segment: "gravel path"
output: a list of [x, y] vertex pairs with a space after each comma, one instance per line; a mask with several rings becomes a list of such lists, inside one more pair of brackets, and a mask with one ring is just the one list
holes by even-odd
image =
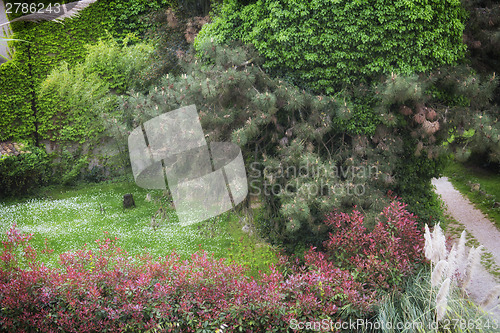
[[[433, 179], [432, 183], [436, 188], [436, 193], [440, 195], [448, 209], [448, 213], [457, 221], [463, 225], [468, 233], [472, 235], [477, 241], [485, 247], [486, 251], [491, 253], [497, 265], [500, 266], [500, 230], [489, 220], [483, 215], [481, 211], [475, 208], [472, 203], [457, 190], [452, 185], [446, 177], [437, 179]], [[481, 269], [476, 272], [472, 281], [468, 289], [470, 297], [477, 303], [480, 304], [488, 294], [498, 283], [493, 275], [489, 274], [481, 265]], [[495, 304], [492, 304], [484, 309], [493, 314], [500, 323], [500, 301]]]

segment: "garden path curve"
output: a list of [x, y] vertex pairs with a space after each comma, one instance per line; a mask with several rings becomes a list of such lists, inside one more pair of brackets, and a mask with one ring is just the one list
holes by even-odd
[[[471, 234], [477, 241], [485, 247], [486, 251], [492, 254], [497, 266], [500, 266], [500, 232], [492, 222], [484, 216], [482, 212], [473, 206], [474, 205], [457, 190], [453, 186], [446, 176], [438, 179], [433, 179], [432, 182], [436, 189], [436, 193], [440, 195], [447, 208], [450, 215], [465, 227], [467, 233]], [[477, 303], [480, 304], [499, 282], [481, 265], [480, 270], [476, 271], [474, 277], [468, 290], [472, 299]], [[485, 308], [493, 314], [500, 323], [500, 301]]]

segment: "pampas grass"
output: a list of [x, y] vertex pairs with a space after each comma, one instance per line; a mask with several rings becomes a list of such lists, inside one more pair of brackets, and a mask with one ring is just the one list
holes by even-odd
[[451, 280], [448, 276], [442, 284], [438, 292], [436, 299], [436, 319], [438, 322], [442, 320], [443, 319], [447, 309], [449, 292], [450, 288]]
[[465, 293], [465, 290], [470, 283], [473, 277], [474, 273], [478, 268], [480, 266], [481, 256], [482, 251], [484, 248], [482, 245], [477, 248], [472, 247], [469, 252], [468, 258], [467, 259], [467, 263], [464, 280], [462, 282], [462, 289]]
[[426, 259], [431, 260], [433, 253], [434, 249], [433, 248], [432, 236], [430, 232], [429, 228], [427, 224], [425, 224], [424, 241], [425, 239], [424, 252]]
[[467, 263], [466, 260], [466, 232], [467, 231], [463, 230], [457, 246], [457, 253], [456, 258], [457, 270], [459, 273], [465, 271]]
[[[436, 287], [437, 293], [435, 300], [436, 319], [438, 322], [445, 318], [448, 308], [448, 300], [452, 290], [460, 291], [462, 296], [467, 295], [466, 289], [470, 284], [481, 263], [481, 255], [484, 248], [482, 245], [477, 248], [472, 247], [467, 254], [466, 245], [466, 233], [464, 229], [457, 244], [454, 244], [449, 252], [446, 249], [446, 242], [444, 234], [439, 224], [437, 224], [431, 234], [428, 226], [426, 224], [424, 233], [425, 243], [424, 249], [426, 258], [431, 261], [430, 290], [430, 301]], [[500, 295], [500, 285], [490, 293], [490, 294], [481, 304], [489, 304], [497, 299]]]
[[[424, 234], [425, 242], [424, 250], [425, 256], [431, 263], [431, 269], [424, 268], [407, 281], [403, 292], [398, 292], [385, 296], [379, 306], [375, 322], [379, 324], [383, 333], [418, 333], [459, 332], [491, 332], [490, 328], [494, 320], [491, 316], [480, 307], [465, 297], [466, 294], [462, 292], [462, 287], [467, 286], [480, 264], [482, 247], [466, 249], [466, 231], [462, 232], [459, 242], [453, 245], [450, 251], [446, 251], [446, 244], [444, 234], [440, 226], [436, 225], [433, 231], [426, 225]], [[482, 303], [483, 306], [494, 304], [500, 296], [500, 286], [497, 286]], [[453, 325], [449, 323], [474, 323], [474, 328], [469, 326], [465, 329], [459, 325]]]
[[435, 287], [440, 284], [443, 279], [444, 276], [448, 276], [445, 273], [448, 267], [448, 262], [445, 260], [441, 260], [432, 271], [431, 276], [431, 287]]
[[[375, 320], [381, 328], [379, 332], [388, 333], [431, 333], [446, 332], [450, 333], [459, 332], [492, 332], [488, 327], [493, 321], [486, 312], [470, 301], [462, 297], [460, 291], [453, 286], [452, 279], [445, 280], [439, 291], [431, 287], [431, 272], [425, 267], [419, 271], [409, 279], [403, 287], [405, 292], [396, 292], [385, 296], [379, 306]], [[448, 324], [453, 322], [462, 323], [475, 323], [475, 327], [463, 330], [459, 325]], [[436, 315], [437, 311], [447, 322], [436, 322]], [[439, 307], [432, 299], [440, 299]], [[433, 295], [430, 300], [429, 295]]]
[[434, 252], [433, 255], [434, 261], [435, 263], [439, 262], [439, 261], [447, 258], [448, 253], [446, 249], [446, 239], [444, 233], [439, 224], [437, 224], [433, 231], [432, 235]]
[[442, 230], [438, 223], [434, 228], [432, 234], [429, 230], [429, 226], [425, 225], [425, 230], [424, 234], [425, 244], [424, 249], [425, 253], [425, 257], [429, 260], [434, 264], [436, 264], [441, 260], [447, 258], [448, 253], [446, 249], [446, 239]]
[[[424, 233], [425, 243], [425, 256], [435, 265], [432, 269], [432, 275], [438, 276], [443, 279], [449, 278], [464, 288], [469, 284], [473, 277], [474, 273], [480, 264], [481, 256], [484, 247], [480, 245], [477, 249], [473, 247], [470, 249], [467, 257], [465, 245], [466, 241], [466, 234], [465, 229], [461, 235], [458, 244], [454, 244], [449, 252], [446, 249], [446, 240], [443, 231], [438, 223], [431, 234], [426, 224]], [[433, 280], [432, 287], [436, 286], [436, 277]], [[444, 267], [446, 262], [446, 272]]]
[[447, 262], [448, 262], [447, 269], [447, 276], [453, 279], [456, 277], [455, 274], [458, 266], [457, 261], [458, 251], [456, 245], [454, 244], [448, 255]]

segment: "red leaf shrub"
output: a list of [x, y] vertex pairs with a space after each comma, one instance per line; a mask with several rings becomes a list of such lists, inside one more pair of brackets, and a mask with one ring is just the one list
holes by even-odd
[[[354, 281], [350, 274], [335, 268], [327, 262], [317, 270], [302, 270], [287, 278], [272, 266], [270, 274], [263, 274], [258, 281], [245, 276], [243, 267], [236, 264], [227, 264], [224, 259], [216, 259], [201, 250], [193, 254], [190, 260], [183, 261], [176, 253], [154, 260], [147, 255], [139, 256], [133, 258], [116, 246], [116, 238], [98, 241], [99, 251], [84, 249], [75, 252], [60, 254], [60, 268], [48, 268], [37, 260], [37, 251], [28, 244], [32, 235], [23, 235], [13, 227], [8, 233], [1, 256], [3, 265], [0, 270], [0, 330], [8, 332], [102, 332], [145, 331], [161, 327], [163, 331], [192, 332], [204, 328], [212, 331], [225, 324], [225, 331], [265, 332], [290, 330], [289, 320], [308, 321], [322, 319], [338, 320], [340, 307], [353, 306], [363, 311], [369, 303], [361, 284]], [[25, 269], [17, 266], [19, 255], [30, 261]]]
[[[30, 246], [31, 235], [22, 234], [14, 226], [9, 230], [0, 255], [0, 330], [8, 332], [103, 332], [144, 331], [161, 328], [168, 332], [192, 332], [202, 329], [215, 330], [225, 324], [225, 331], [262, 332], [274, 332], [290, 331], [290, 320], [304, 322], [326, 320], [338, 321], [353, 317], [365, 317], [371, 312], [379, 291], [394, 288], [404, 276], [408, 275], [422, 259], [423, 238], [417, 228], [414, 216], [407, 212], [404, 204], [394, 202], [382, 212], [377, 226], [369, 233], [363, 225], [363, 217], [357, 210], [351, 214], [333, 213], [325, 221], [334, 229], [325, 245], [326, 252], [319, 252], [312, 248], [305, 254], [304, 265], [288, 262], [284, 263], [289, 272], [285, 275], [271, 265], [270, 274], [262, 274], [257, 281], [246, 276], [243, 266], [217, 259], [200, 250], [184, 261], [175, 252], [155, 260], [146, 254], [133, 258], [116, 246], [116, 239], [98, 240], [99, 250], [94, 251], [84, 248], [73, 253], [69, 252], [60, 254], [60, 268], [48, 268], [40, 261], [38, 251]], [[40, 252], [51, 252], [46, 248]]]
[[424, 242], [423, 236], [417, 226], [416, 217], [405, 209], [406, 205], [397, 201], [393, 202], [383, 210], [374, 229], [369, 233], [363, 224], [363, 216], [359, 211], [355, 211], [351, 214], [333, 212], [324, 222], [333, 228], [328, 240], [323, 243], [328, 256], [328, 260], [340, 268], [352, 272], [355, 276], [356, 281], [362, 281], [372, 290], [390, 290], [400, 285], [403, 278], [414, 272], [416, 266], [424, 260], [422, 253]]

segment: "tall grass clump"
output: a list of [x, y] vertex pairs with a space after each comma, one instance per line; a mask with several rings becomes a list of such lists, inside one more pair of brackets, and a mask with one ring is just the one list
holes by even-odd
[[[483, 247], [467, 249], [465, 245], [467, 233], [463, 232], [457, 244], [453, 244], [450, 250], [447, 249], [445, 236], [439, 224], [437, 224], [432, 232], [425, 225], [425, 245], [424, 250], [426, 259], [430, 260], [430, 268], [426, 267], [421, 270], [408, 281], [402, 293], [395, 292], [386, 296], [380, 304], [376, 320], [382, 332], [492, 332], [498, 330], [499, 324], [483, 309], [469, 299], [467, 290], [479, 267]], [[500, 286], [496, 286], [483, 302], [482, 306], [490, 305], [497, 300], [500, 293]]]
[[[499, 326], [487, 313], [469, 299], [465, 298], [460, 289], [453, 285], [452, 280], [448, 278], [448, 290], [434, 288], [431, 284], [431, 273], [428, 268], [424, 268], [407, 281], [403, 293], [393, 293], [385, 297], [379, 305], [377, 316], [374, 326], [381, 328], [379, 332], [388, 333], [398, 332], [402, 333], [419, 332], [425, 333], [436, 332], [494, 332]], [[440, 303], [446, 310], [441, 320], [437, 321], [437, 315], [440, 310], [436, 301], [440, 295], [441, 290], [442, 297], [446, 297], [446, 304]]]

